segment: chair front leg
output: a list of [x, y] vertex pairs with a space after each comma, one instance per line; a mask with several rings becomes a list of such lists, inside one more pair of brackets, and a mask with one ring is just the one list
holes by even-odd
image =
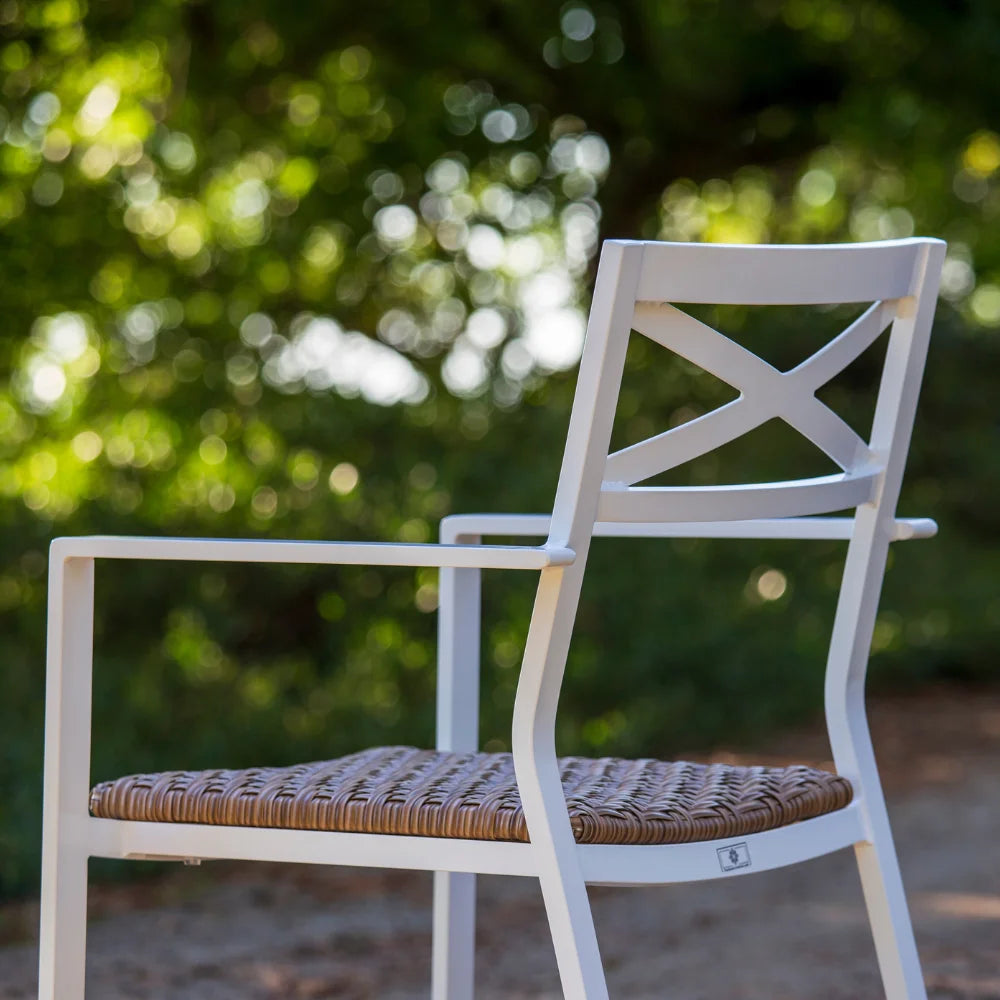
[[85, 972], [88, 865], [87, 854], [72, 845], [64, 827], [57, 835], [57, 842], [46, 844], [46, 855], [43, 859], [39, 964], [39, 1000], [83, 1000], [85, 993]]
[[39, 974], [39, 1000], [84, 1000], [88, 850], [86, 840], [89, 789], [94, 578], [94, 560], [81, 558], [61, 559], [55, 552], [50, 562], [48, 617], [44, 805]]

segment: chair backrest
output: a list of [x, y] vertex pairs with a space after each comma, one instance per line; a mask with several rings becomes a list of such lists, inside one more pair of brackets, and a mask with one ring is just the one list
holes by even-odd
[[[571, 547], [577, 558], [570, 567], [542, 570], [514, 704], [511, 744], [525, 813], [538, 832], [547, 823], [545, 801], [562, 801], [555, 747], [555, 717], [594, 526], [628, 525], [628, 534], [663, 534], [676, 522], [699, 523], [741, 521], [784, 519], [794, 529], [797, 517], [854, 508], [849, 545], [827, 661], [825, 695], [828, 730], [837, 771], [856, 783], [875, 770], [864, 728], [864, 679], [882, 579], [935, 306], [945, 245], [939, 240], [913, 239], [874, 244], [826, 246], [729, 246], [607, 241], [603, 248], [549, 532], [549, 545]], [[613, 454], [608, 452], [629, 337], [633, 329], [738, 387], [739, 398], [698, 419]], [[740, 436], [772, 417], [780, 417], [826, 452], [843, 470], [838, 475], [780, 483], [709, 487], [643, 487], [634, 484]], [[782, 373], [671, 303], [709, 303], [743, 305], [802, 305], [872, 303], [853, 324], [801, 365]], [[870, 439], [867, 443], [814, 396], [817, 389], [845, 367], [891, 324]]]
[[[597, 521], [651, 523], [793, 517], [843, 510], [885, 499], [892, 516], [915, 409], [945, 246], [933, 239], [907, 239], [881, 243], [820, 246], [744, 246], [607, 241], [603, 248], [549, 540], [578, 549]], [[740, 397], [700, 417], [612, 454], [607, 454], [630, 331], [634, 330], [737, 388]], [[724, 445], [777, 416], [824, 451], [842, 470], [839, 474], [787, 482], [700, 487], [648, 487], [638, 483]], [[674, 303], [761, 305], [870, 304], [858, 318], [821, 349], [790, 371], [781, 371], [677, 307]], [[814, 393], [846, 367], [892, 326], [870, 440], [866, 442]]]

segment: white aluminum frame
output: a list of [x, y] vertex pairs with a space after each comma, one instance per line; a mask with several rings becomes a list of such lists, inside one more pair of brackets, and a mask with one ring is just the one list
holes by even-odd
[[[888, 547], [892, 540], [930, 537], [937, 529], [929, 519], [897, 520], [895, 511], [927, 348], [944, 250], [940, 240], [913, 239], [874, 244], [794, 247], [725, 246], [608, 241], [603, 248], [563, 463], [552, 515], [458, 515], [442, 522], [440, 545], [101, 537], [56, 539], [50, 557], [39, 1000], [83, 1000], [88, 858], [247, 859], [434, 870], [433, 1000], [472, 1000], [476, 873], [526, 875], [540, 880], [565, 996], [574, 1000], [605, 1000], [608, 994], [585, 885], [658, 884], [738, 875], [788, 865], [852, 845], [855, 850], [888, 1000], [927, 1000], [865, 716], [864, 678]], [[483, 567], [539, 571], [540, 578], [515, 700], [511, 749], [531, 842], [517, 843], [124, 821], [89, 816], [94, 570], [96, 558], [418, 566], [440, 566], [437, 748], [467, 752], [478, 749], [480, 578]], [[840, 539], [850, 541], [826, 670], [826, 716], [836, 769], [855, 786], [853, 803], [835, 813], [743, 838], [667, 846], [577, 845], [573, 839], [559, 777], [554, 738], [555, 713], [590, 542], [593, 536]], [[629, 334], [633, 328], [737, 386], [740, 398], [696, 420], [612, 455], [608, 448]], [[634, 484], [741, 435], [778, 415], [823, 449], [843, 469], [839, 475], [787, 483], [691, 488], [648, 488]], [[758, 304], [876, 303], [851, 326], [801, 366], [783, 374], [669, 303]], [[892, 325], [870, 442], [865, 442], [814, 397], [817, 390]], [[542, 546], [481, 544], [482, 536], [545, 536]], [[739, 847], [739, 867], [721, 867], [719, 851]], [[816, 517], [850, 507], [854, 516]]]

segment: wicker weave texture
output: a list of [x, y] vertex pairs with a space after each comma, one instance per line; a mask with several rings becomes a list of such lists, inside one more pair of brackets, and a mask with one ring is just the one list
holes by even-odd
[[[333, 760], [288, 767], [160, 773], [129, 776], [97, 785], [91, 792], [91, 813], [98, 817], [147, 821], [410, 835], [524, 842], [528, 839], [510, 754], [436, 752], [405, 747], [380, 747]], [[718, 764], [568, 757], [559, 762], [575, 840], [581, 843], [630, 844], [668, 844], [740, 836], [775, 828], [844, 808], [852, 799], [852, 785], [841, 777], [808, 767], [740, 767]]]

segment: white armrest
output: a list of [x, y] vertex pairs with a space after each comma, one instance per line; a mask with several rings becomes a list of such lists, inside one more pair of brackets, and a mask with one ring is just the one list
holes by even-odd
[[572, 564], [576, 555], [571, 549], [560, 547], [532, 546], [360, 543], [251, 539], [176, 538], [109, 536], [58, 537], [51, 544], [52, 559], [82, 558], [307, 564], [538, 570]]
[[[692, 537], [697, 538], [850, 540], [854, 526], [854, 519], [850, 517], [790, 517], [783, 518], [705, 522], [596, 522], [594, 529], [594, 537]], [[441, 521], [441, 537], [444, 542], [472, 536], [492, 535], [505, 536], [544, 536], [549, 533], [549, 515], [522, 515], [485, 513], [452, 515]], [[927, 518], [897, 519], [893, 522], [891, 540], [898, 541], [933, 537], [937, 532], [937, 523]]]

